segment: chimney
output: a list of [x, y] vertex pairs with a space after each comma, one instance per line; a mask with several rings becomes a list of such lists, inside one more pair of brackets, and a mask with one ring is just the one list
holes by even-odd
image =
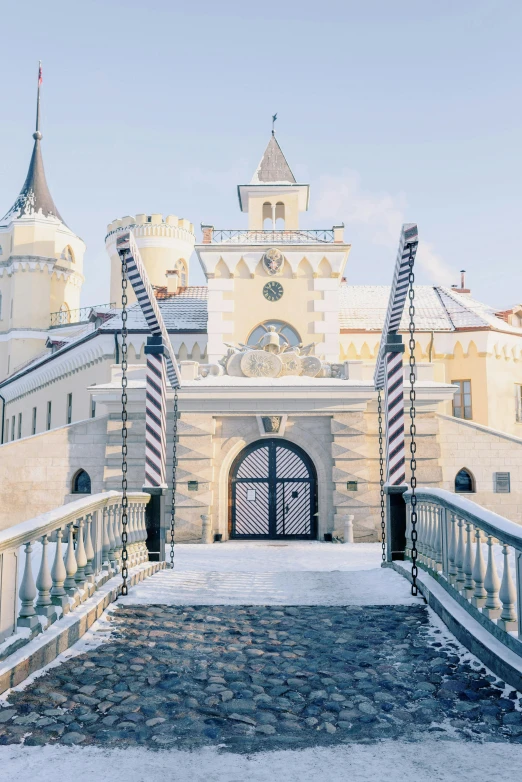
[[179, 289], [179, 272], [176, 270], [166, 270], [167, 290], [167, 294], [176, 294]]
[[455, 285], [451, 285], [452, 289], [461, 294], [469, 294], [471, 293], [470, 289], [466, 288], [465, 283], [465, 278], [466, 270], [461, 270], [460, 273], [461, 277], [460, 288]]

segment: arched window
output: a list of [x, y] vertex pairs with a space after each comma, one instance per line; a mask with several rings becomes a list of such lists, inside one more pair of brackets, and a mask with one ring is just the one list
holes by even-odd
[[60, 307], [59, 324], [66, 324], [70, 322], [70, 311], [68, 306], [66, 303], [62, 303]]
[[188, 282], [187, 267], [185, 262], [182, 258], [176, 262], [176, 270], [179, 275], [179, 283], [180, 287], [187, 287]]
[[74, 255], [70, 246], [66, 246], [68, 247], [65, 247], [61, 254], [61, 259], [64, 260], [74, 263], [75, 261]]
[[284, 230], [285, 226], [285, 205], [281, 202], [277, 202], [275, 210], [275, 228], [279, 230]]
[[248, 337], [247, 344], [250, 345], [256, 345], [268, 330], [270, 326], [274, 326], [277, 334], [279, 334], [285, 344], [292, 346], [298, 346], [301, 342], [301, 338], [295, 329], [287, 323], [276, 320], [270, 320], [262, 323], [255, 328]]
[[272, 230], [274, 226], [273, 223], [273, 213], [272, 206], [269, 202], [265, 202], [262, 207], [263, 229], [266, 230]]
[[81, 469], [76, 473], [73, 479], [72, 486], [72, 493], [85, 494], [91, 494], [91, 480], [89, 474], [85, 470]]
[[473, 476], [470, 471], [465, 468], [462, 468], [455, 477], [455, 493], [475, 493], [475, 482]]

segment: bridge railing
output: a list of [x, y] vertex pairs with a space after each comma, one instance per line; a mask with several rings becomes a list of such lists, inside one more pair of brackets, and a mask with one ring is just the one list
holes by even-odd
[[[522, 527], [517, 524], [462, 497], [445, 490], [420, 488], [416, 490], [417, 504], [417, 564], [437, 579], [453, 597], [490, 632], [520, 654], [522, 637]], [[411, 492], [404, 495], [407, 506], [405, 555], [407, 559], [411, 559], [412, 544], [411, 507]]]
[[[43, 631], [65, 614], [73, 611], [114, 575], [120, 572], [122, 564], [122, 548], [121, 543], [122, 521], [121, 492], [109, 491], [77, 500], [0, 532], [0, 660]], [[151, 495], [139, 492], [128, 492], [128, 567], [133, 567], [147, 560], [145, 509]]]

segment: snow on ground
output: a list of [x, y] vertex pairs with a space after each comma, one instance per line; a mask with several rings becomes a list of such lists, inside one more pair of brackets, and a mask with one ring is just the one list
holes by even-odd
[[255, 543], [234, 542], [214, 545], [177, 545], [175, 551], [175, 570], [164, 569], [131, 589], [128, 597], [118, 601], [127, 605], [158, 603], [171, 605], [180, 604], [196, 604], [221, 605], [234, 604], [261, 605], [271, 604], [288, 605], [364, 605], [409, 604], [420, 600], [411, 596], [408, 582], [393, 570], [381, 568], [381, 544], [339, 545], [315, 542]]
[[428, 740], [422, 744], [386, 741], [371, 745], [353, 744], [328, 748], [316, 748], [299, 751], [277, 751], [252, 755], [238, 755], [206, 748], [197, 752], [167, 751], [149, 751], [142, 749], [106, 750], [88, 748], [0, 746], [0, 767], [8, 771], [9, 778], [18, 782], [69, 782], [79, 777], [96, 782], [242, 782], [299, 782], [310, 777], [317, 782], [371, 782], [385, 778], [387, 782], [403, 782], [407, 777], [419, 782], [514, 782], [518, 780], [522, 761], [522, 746], [493, 743], [485, 744]]

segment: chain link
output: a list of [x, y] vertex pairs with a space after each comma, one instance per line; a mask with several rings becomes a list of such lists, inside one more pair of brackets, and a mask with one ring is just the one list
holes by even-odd
[[382, 399], [381, 389], [378, 389], [378, 423], [379, 445], [379, 459], [380, 481], [380, 497], [381, 529], [382, 551], [382, 562], [386, 561], [386, 518], [385, 503], [384, 480], [384, 460], [383, 437]]
[[415, 308], [414, 301], [415, 297], [414, 286], [414, 249], [415, 245], [411, 243], [409, 247], [409, 275], [408, 279], [409, 285], [408, 293], [409, 303], [409, 373], [410, 389], [409, 393], [410, 403], [409, 415], [410, 419], [410, 460], [411, 482], [411, 556], [412, 566], [411, 570], [412, 580], [411, 592], [415, 597], [418, 593], [417, 580], [418, 573], [417, 562], [417, 512], [416, 508], [417, 504], [416, 489], [417, 484], [416, 473], [417, 466], [416, 461], [416, 425], [415, 421], [416, 413], [415, 403], [416, 399], [415, 384], [416, 380], [415, 363]]
[[174, 392], [174, 412], [173, 435], [173, 453], [172, 476], [172, 499], [171, 512], [170, 535], [170, 565], [171, 569], [174, 569], [174, 557], [175, 545], [174, 541], [175, 529], [175, 512], [176, 508], [175, 504], [176, 488], [177, 449], [177, 432], [179, 415], [178, 408], [178, 389], [176, 388]]
[[122, 305], [121, 354], [121, 368], [122, 372], [121, 383], [122, 392], [121, 396], [122, 410], [121, 416], [122, 424], [122, 443], [121, 447], [122, 463], [122, 499], [121, 504], [122, 512], [121, 516], [122, 532], [121, 536], [122, 544], [122, 567], [121, 571], [122, 579], [121, 595], [128, 595], [127, 580], [128, 576], [127, 527], [128, 518], [127, 479], [127, 436], [128, 432], [127, 427], [128, 416], [127, 411], [127, 365], [127, 339], [128, 335], [127, 322], [127, 288], [128, 284], [127, 269], [127, 259], [126, 254], [122, 254], [122, 269], [121, 273]]

